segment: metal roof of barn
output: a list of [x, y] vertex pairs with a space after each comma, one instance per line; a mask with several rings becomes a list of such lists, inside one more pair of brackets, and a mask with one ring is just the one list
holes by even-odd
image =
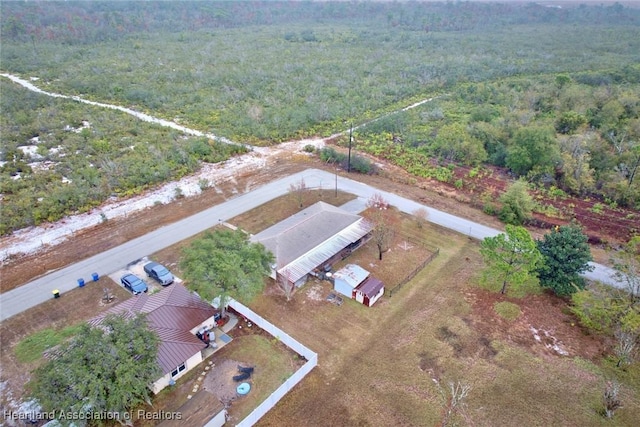
[[337, 271], [333, 275], [334, 279], [340, 279], [348, 284], [351, 288], [355, 288], [361, 284], [369, 276], [369, 272], [361, 267], [355, 264], [349, 264]]
[[152, 295], [144, 294], [129, 299], [113, 307], [102, 314], [88, 321], [91, 326], [99, 326], [109, 314], [121, 315], [125, 318], [131, 318], [140, 313], [146, 314], [149, 328], [158, 334], [160, 341], [157, 359], [163, 373], [167, 374], [205, 347], [204, 343], [189, 331], [215, 315], [215, 309], [178, 283], [173, 284]]
[[291, 282], [295, 282], [325, 262], [346, 247], [364, 237], [371, 229], [367, 222], [362, 217], [359, 221], [349, 226], [292, 262], [277, 271], [288, 278]]
[[276, 264], [279, 273], [288, 277], [290, 281], [295, 282], [323, 263], [348, 245], [357, 241], [368, 233], [371, 229], [369, 223], [359, 216], [323, 202], [318, 202], [252, 237], [250, 241], [262, 243], [276, 258]]

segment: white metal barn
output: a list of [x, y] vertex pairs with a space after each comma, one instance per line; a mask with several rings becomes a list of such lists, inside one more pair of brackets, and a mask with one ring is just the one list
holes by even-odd
[[251, 237], [251, 241], [261, 243], [274, 254], [276, 261], [270, 277], [274, 278], [283, 277], [297, 286], [304, 285], [310, 273], [319, 268], [344, 258], [368, 239], [370, 235], [371, 227], [370, 223], [360, 216], [341, 209], [324, 202], [318, 202], [311, 206]]

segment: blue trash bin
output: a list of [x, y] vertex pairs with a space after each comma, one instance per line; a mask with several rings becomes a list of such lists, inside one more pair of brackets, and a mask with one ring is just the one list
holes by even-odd
[[78, 286], [80, 287], [84, 287], [85, 283], [84, 279], [83, 278], [79, 278], [78, 280], [77, 278]]
[[99, 278], [99, 274], [97, 273], [92, 273], [92, 278], [94, 282], [98, 281]]

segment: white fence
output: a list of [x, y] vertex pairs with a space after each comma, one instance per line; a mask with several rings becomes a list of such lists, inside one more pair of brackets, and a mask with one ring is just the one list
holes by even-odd
[[248, 427], [252, 426], [273, 407], [282, 397], [305, 377], [317, 364], [317, 354], [306, 347], [244, 305], [234, 300], [230, 300], [228, 306], [235, 310], [257, 326], [268, 332], [294, 351], [305, 358], [308, 361], [282, 384], [244, 419], [236, 426], [243, 427]]

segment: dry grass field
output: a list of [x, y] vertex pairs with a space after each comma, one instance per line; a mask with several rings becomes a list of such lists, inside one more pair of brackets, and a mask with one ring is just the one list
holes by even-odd
[[[548, 426], [633, 426], [640, 417], [640, 369], [637, 364], [623, 372], [607, 359], [612, 343], [605, 338], [586, 334], [567, 311], [565, 302], [546, 293], [515, 300], [477, 288], [476, 283], [482, 264], [476, 241], [429, 224], [420, 229], [410, 217], [400, 216], [395, 240], [381, 262], [371, 241], [343, 262], [356, 262], [390, 283], [400, 280], [436, 246], [440, 254], [392, 297], [385, 296], [370, 309], [350, 299], [339, 307], [324, 300], [331, 289], [330, 282], [310, 281], [289, 302], [269, 284], [263, 295], [248, 306], [319, 354], [319, 365], [258, 424], [265, 426], [373, 426], [384, 425], [441, 426], [448, 382], [459, 382], [470, 385], [471, 391], [452, 421], [460, 425], [487, 426]], [[99, 312], [101, 291], [90, 284], [1, 324], [3, 376], [25, 383], [34, 364], [19, 364], [14, 353], [15, 344], [31, 333], [48, 327], [61, 328], [90, 317]], [[241, 336], [214, 356], [269, 366], [265, 381], [250, 399], [238, 401], [231, 413], [238, 420], [295, 369], [295, 356], [281, 352], [269, 338]], [[229, 222], [255, 233], [298, 210], [297, 201], [285, 196]], [[198, 371], [183, 378], [173, 389], [161, 394], [154, 402], [154, 409], [174, 410], [184, 403]], [[611, 421], [602, 418], [602, 394], [606, 380], [615, 378], [622, 382], [622, 406]], [[151, 256], [179, 272], [180, 249], [186, 241]], [[511, 321], [499, 316], [493, 306], [500, 301], [516, 304], [522, 313]], [[406, 236], [426, 244], [423, 249], [406, 243]], [[303, 205], [309, 206], [321, 197], [311, 192]], [[113, 283], [118, 298], [126, 298], [129, 294]], [[340, 194], [338, 206], [353, 197]], [[321, 200], [333, 203], [326, 193]], [[273, 346], [277, 352], [266, 351]]]
[[[601, 362], [606, 346], [596, 337], [585, 336], [554, 298], [546, 295], [514, 301], [524, 313], [514, 322], [502, 321], [493, 310], [493, 303], [504, 299], [473, 287], [481, 262], [476, 244], [465, 237], [441, 234], [440, 255], [409, 283], [391, 298], [384, 298], [371, 309], [350, 300], [338, 307], [313, 297], [317, 294], [327, 295], [329, 284], [308, 284], [288, 304], [280, 296], [265, 296], [252, 304], [252, 308], [319, 354], [319, 366], [259, 423], [264, 426], [296, 425], [313, 426], [367, 426], [390, 425], [439, 426], [443, 418], [443, 392], [449, 382], [462, 382], [472, 387], [463, 409], [456, 417], [461, 425], [487, 426], [538, 425], [588, 426], [593, 425], [634, 425], [640, 415], [640, 400], [638, 396], [638, 373], [625, 375], [624, 407], [617, 412], [613, 421], [606, 421], [600, 414], [602, 393], [605, 381], [612, 373], [611, 368]], [[565, 355], [560, 354], [534, 338], [531, 327], [548, 331]], [[423, 232], [432, 233], [436, 231], [428, 228]], [[320, 285], [322, 291], [313, 290]]]
[[[418, 248], [407, 249], [405, 236], [440, 249], [439, 255], [410, 282], [390, 298], [386, 296], [370, 309], [350, 299], [339, 307], [324, 301], [332, 286], [328, 282], [310, 281], [288, 302], [271, 286], [262, 297], [252, 303], [250, 307], [319, 354], [319, 366], [259, 423], [264, 426], [289, 425], [320, 426], [330, 425], [359, 426], [395, 425], [428, 426], [442, 424], [449, 382], [460, 382], [471, 386], [471, 392], [452, 421], [465, 425], [489, 426], [530, 425], [586, 426], [591, 425], [633, 425], [640, 415], [639, 374], [637, 367], [626, 372], [615, 370], [605, 358], [612, 344], [602, 337], [587, 335], [567, 312], [565, 302], [547, 294], [535, 295], [521, 299], [508, 298], [476, 287], [482, 262], [476, 241], [432, 225], [421, 228], [409, 217], [401, 216], [395, 240], [380, 262], [374, 243], [370, 242], [334, 268], [339, 268], [345, 263], [357, 263], [389, 281], [400, 281], [421, 258], [415, 256]], [[615, 376], [622, 380], [624, 405], [611, 421], [602, 418], [602, 394], [606, 380]], [[497, 302], [509, 302], [518, 306], [521, 313], [514, 321], [501, 318], [493, 308]], [[255, 211], [276, 212], [275, 205], [268, 204]]]

